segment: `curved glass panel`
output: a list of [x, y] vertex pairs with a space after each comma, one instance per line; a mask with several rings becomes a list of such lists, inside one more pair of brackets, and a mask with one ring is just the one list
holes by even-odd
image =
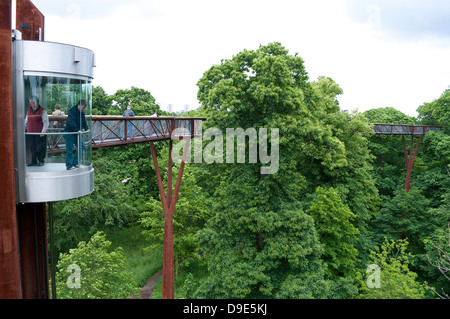
[[47, 172], [67, 170], [75, 171], [76, 169], [91, 166], [92, 149], [90, 128], [92, 123], [92, 86], [90, 80], [50, 76], [24, 75], [25, 125], [25, 148], [26, 172]]

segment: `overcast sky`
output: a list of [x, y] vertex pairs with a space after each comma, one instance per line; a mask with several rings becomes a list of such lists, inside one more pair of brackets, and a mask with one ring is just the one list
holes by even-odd
[[206, 70], [223, 59], [228, 59], [244, 49], [254, 49], [274, 41], [281, 42], [291, 54], [297, 53], [303, 58], [311, 81], [322, 75], [331, 77], [342, 87], [344, 94], [339, 97], [341, 109], [362, 111], [373, 108], [390, 106], [415, 116], [417, 107], [438, 98], [450, 84], [450, 0], [279, 0], [275, 1], [255, 0], [31, 0], [45, 16], [45, 40], [83, 46], [95, 52], [97, 65], [94, 71], [94, 85], [103, 87], [108, 94], [135, 86], [150, 91], [163, 110], [171, 103], [174, 110], [182, 110], [186, 103], [192, 109], [198, 106], [196, 84]]

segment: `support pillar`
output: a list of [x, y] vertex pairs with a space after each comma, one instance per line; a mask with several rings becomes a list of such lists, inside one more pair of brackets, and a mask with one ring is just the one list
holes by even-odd
[[[403, 144], [406, 166], [405, 191], [409, 193], [411, 181], [411, 176], [412, 170], [414, 163], [422, 137], [423, 136], [420, 136], [415, 148], [414, 153], [413, 154], [414, 144], [414, 135], [411, 135], [411, 142], [410, 146], [409, 155], [407, 150], [406, 143], [404, 135], [403, 134], [402, 139]], [[402, 239], [406, 239], [408, 235], [404, 231], [401, 236]], [[403, 211], [403, 218], [406, 219], [407, 217], [407, 213]]]
[[156, 154], [153, 142], [150, 143], [153, 161], [155, 169], [162, 206], [163, 207], [165, 224], [164, 229], [163, 269], [162, 278], [162, 299], [174, 299], [174, 264], [173, 241], [173, 218], [184, 168], [187, 152], [189, 145], [189, 139], [187, 142], [184, 150], [183, 157], [179, 170], [173, 194], [172, 193], [172, 140], [169, 140], [169, 158], [167, 192], [167, 198], [165, 193], [159, 168]]
[[27, 299], [49, 299], [48, 258], [46, 205], [46, 203], [19, 203], [16, 208], [17, 212], [17, 221], [19, 237], [20, 263], [22, 298]]
[[15, 190], [14, 149], [13, 126], [12, 76], [11, 15], [11, 1], [1, 1], [0, 6], [0, 73], [2, 81], [0, 88], [0, 133], [0, 164], [2, 177], [0, 187], [0, 299], [19, 299], [21, 296], [20, 285], [20, 276], [16, 214]]
[[406, 146], [405, 138], [403, 135], [402, 137], [404, 152], [406, 165], [406, 169], [405, 188], [406, 192], [409, 192], [410, 188], [411, 180], [411, 176], [412, 170], [414, 163], [422, 137], [423, 136], [420, 136], [415, 148], [414, 152], [413, 154], [414, 142], [414, 135], [411, 135], [411, 146], [410, 144], [409, 156]]

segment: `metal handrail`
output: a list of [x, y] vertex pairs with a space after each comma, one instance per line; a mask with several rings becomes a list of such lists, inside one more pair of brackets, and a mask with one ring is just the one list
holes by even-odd
[[[106, 147], [126, 145], [133, 143], [141, 143], [160, 140], [168, 140], [172, 138], [171, 133], [174, 129], [181, 128], [189, 129], [189, 134], [178, 134], [177, 137], [181, 139], [185, 137], [192, 137], [199, 136], [200, 132], [195, 132], [195, 121], [203, 121], [207, 118], [197, 117], [185, 117], [163, 116], [158, 117], [152, 116], [105, 116], [94, 115], [92, 116], [86, 116], [86, 120], [93, 122], [89, 130], [82, 133], [91, 133], [91, 138], [92, 148]], [[35, 135], [61, 135], [61, 137], [48, 145], [48, 152], [61, 152], [65, 150], [65, 145], [58, 145], [61, 140], [62, 136], [68, 134], [78, 134], [78, 132], [67, 132], [59, 131], [52, 133], [29, 133]], [[67, 119], [67, 115], [61, 116], [48, 116], [51, 124], [55, 121], [63, 122]], [[62, 128], [52, 127], [50, 126], [49, 130], [62, 130]], [[129, 136], [130, 130], [132, 134]]]

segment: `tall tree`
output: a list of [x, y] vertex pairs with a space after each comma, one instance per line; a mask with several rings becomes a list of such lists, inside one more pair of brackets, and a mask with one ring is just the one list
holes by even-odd
[[104, 90], [101, 86], [94, 86], [92, 90], [92, 114], [95, 115], [107, 115], [109, 110], [111, 106], [111, 98]]
[[439, 98], [431, 102], [425, 103], [418, 108], [417, 110], [419, 114], [419, 120], [422, 124], [431, 125], [440, 125], [444, 127], [447, 134], [450, 130], [450, 88], [444, 91]]
[[126, 109], [129, 104], [132, 108], [136, 115], [144, 116], [145, 115], [150, 115], [156, 112], [159, 115], [165, 114], [156, 103], [154, 98], [150, 92], [144, 89], [132, 86], [131, 89], [119, 89], [110, 97], [112, 105], [108, 113], [110, 115], [122, 115]]
[[[428, 269], [427, 280], [425, 283], [428, 287], [435, 286], [432, 289], [435, 294], [444, 299], [450, 299], [450, 277], [448, 273], [450, 269], [450, 222], [446, 229], [439, 229], [431, 236], [425, 240], [427, 251], [427, 258], [430, 265], [434, 268]], [[446, 196], [447, 202], [447, 215], [449, 211], [450, 196]]]
[[[210, 174], [203, 174], [210, 179], [203, 186], [217, 185], [216, 191], [211, 194], [214, 198], [214, 214], [199, 237], [200, 245], [211, 273], [209, 278], [199, 291], [202, 296], [224, 296], [225, 291], [237, 297], [264, 296], [293, 297], [324, 297], [325, 283], [318, 236], [311, 219], [302, 209], [311, 201], [306, 195], [314, 193], [317, 186], [324, 185], [337, 188], [342, 192], [345, 204], [355, 210], [356, 224], [364, 226], [372, 215], [377, 195], [369, 170], [369, 153], [362, 148], [365, 142], [364, 134], [370, 129], [363, 116], [339, 112], [336, 95], [343, 91], [332, 79], [322, 77], [316, 82], [309, 82], [302, 58], [296, 54], [292, 55], [279, 43], [272, 43], [255, 50], [244, 50], [231, 58], [209, 68], [198, 82], [199, 89], [198, 96], [203, 114], [208, 118], [205, 128], [214, 127], [225, 133], [225, 128], [260, 129], [279, 129], [279, 138], [276, 143], [269, 134], [267, 149], [271, 149], [272, 144], [277, 144], [279, 152], [278, 169], [272, 174], [261, 174], [262, 162], [251, 163], [248, 159], [243, 163], [202, 165]], [[242, 279], [232, 283], [230, 273]], [[253, 145], [249, 139], [244, 146], [249, 149]], [[257, 148], [266, 145], [257, 140]]]
[[[411, 254], [407, 252], [408, 241], [404, 240], [385, 240], [382, 244], [370, 252], [371, 265], [374, 265], [379, 272], [371, 274], [374, 280], [372, 281], [370, 277], [366, 277], [367, 280], [362, 280], [362, 275], [360, 282], [360, 294], [359, 298], [364, 299], [422, 299], [426, 296], [426, 291], [422, 284], [417, 281], [417, 274], [410, 269], [411, 261]], [[374, 276], [379, 276], [378, 281]], [[368, 284], [370, 281], [372, 285]]]
[[103, 299], [126, 298], [132, 294], [137, 292], [137, 286], [133, 274], [127, 271], [125, 264], [125, 258], [122, 248], [110, 249], [111, 242], [107, 241], [104, 233], [100, 232], [96, 232], [87, 243], [83, 241], [78, 244], [77, 248], [71, 249], [70, 252], [61, 254], [57, 267], [56, 279], [57, 297], [64, 299]]
[[342, 277], [353, 277], [355, 274], [355, 263], [358, 256], [358, 252], [355, 246], [359, 232], [352, 223], [356, 216], [352, 213], [347, 205], [343, 204], [338, 192], [333, 188], [325, 189], [318, 186], [311, 206], [306, 212], [313, 217], [320, 241], [324, 245], [324, 250], [322, 258], [327, 267], [326, 272], [327, 278], [335, 281]]
[[380, 210], [374, 221], [374, 237], [378, 239], [377, 242], [379, 243], [386, 237], [391, 240], [396, 240], [407, 237], [410, 249], [415, 255], [424, 253], [424, 249], [423, 240], [439, 226], [435, 216], [429, 210], [429, 200], [425, 198], [417, 188], [412, 188], [408, 193], [402, 188], [394, 192], [394, 196], [384, 201]]
[[[367, 258], [368, 248], [371, 247], [369, 223], [374, 214], [378, 210], [379, 198], [374, 178], [372, 163], [373, 157], [369, 150], [367, 137], [371, 129], [368, 123], [368, 119], [362, 113], [354, 112], [340, 111], [339, 104], [337, 98], [343, 92], [336, 82], [329, 78], [321, 77], [316, 81], [311, 83], [314, 90], [308, 101], [308, 108], [319, 121], [321, 127], [329, 131], [331, 135], [331, 139], [320, 141], [319, 148], [330, 159], [326, 161], [315, 160], [306, 154], [299, 154], [302, 158], [304, 170], [303, 170], [307, 183], [307, 189], [313, 191], [319, 186], [335, 188], [342, 197], [343, 203], [349, 206], [350, 210], [356, 215], [353, 223], [359, 231], [359, 239], [358, 243], [359, 259], [363, 260]], [[341, 149], [339, 157], [329, 157], [337, 149]]]
[[[291, 298], [302, 297], [307, 298], [320, 297], [325, 294], [319, 242], [311, 218], [303, 212], [298, 199], [301, 193], [303, 177], [298, 169], [301, 165], [294, 154], [300, 154], [304, 144], [298, 141], [313, 128], [321, 131], [318, 122], [309, 113], [304, 102], [304, 90], [311, 90], [301, 57], [289, 55], [287, 50], [278, 43], [271, 43], [254, 51], [244, 50], [229, 60], [222, 60], [221, 64], [212, 66], [198, 82], [199, 90], [198, 96], [209, 125], [221, 129], [225, 134], [226, 128], [254, 128], [257, 132], [262, 128], [279, 128], [279, 167], [275, 174], [261, 175], [262, 163], [242, 163], [212, 164], [210, 169], [221, 168], [212, 177], [219, 186], [215, 194], [214, 214], [199, 237], [200, 245], [211, 275], [198, 291], [198, 296], [215, 297], [234, 297], [239, 298], [263, 296], [267, 297], [276, 296]], [[272, 149], [270, 140], [267, 148]]]
[[450, 192], [450, 119], [449, 115], [450, 111], [450, 89], [446, 89], [439, 98], [429, 103], [425, 103], [418, 108], [419, 118], [420, 124], [441, 126], [442, 128], [437, 132], [430, 132], [426, 134], [422, 142], [421, 159], [417, 177], [413, 182], [414, 186], [420, 188], [427, 197], [432, 200], [431, 207], [439, 207], [442, 196]]

